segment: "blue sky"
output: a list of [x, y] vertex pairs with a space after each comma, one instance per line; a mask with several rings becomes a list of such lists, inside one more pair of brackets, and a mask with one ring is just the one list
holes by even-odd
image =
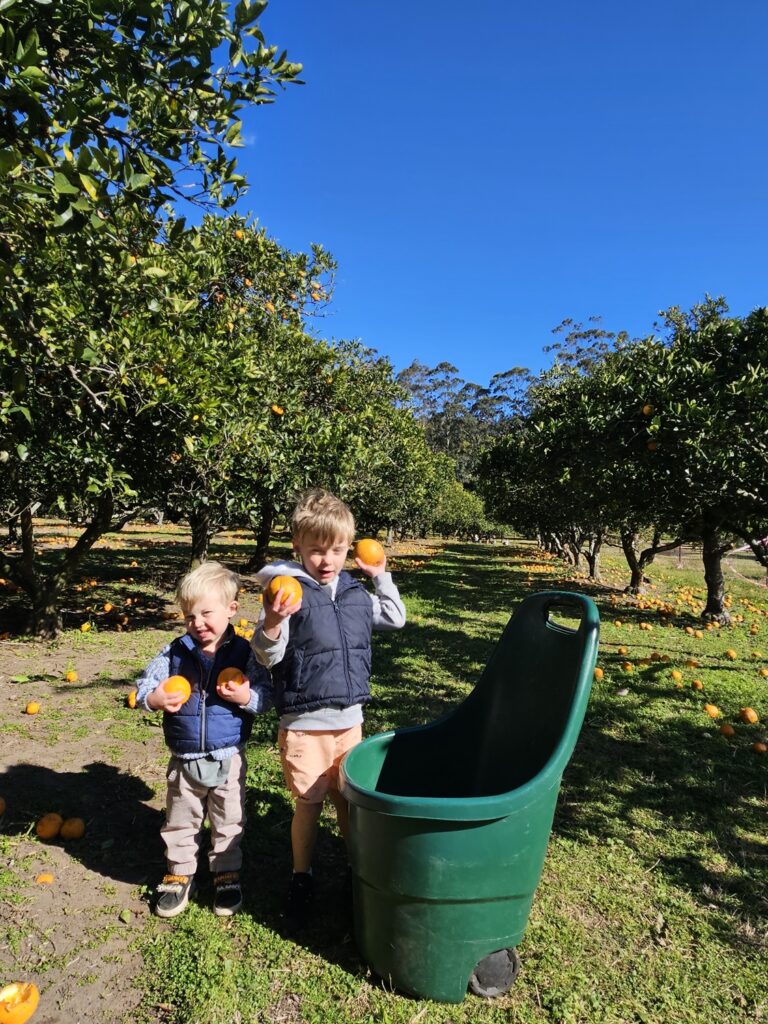
[[768, 5], [761, 1], [665, 0], [640, 3], [488, 0], [385, 4], [363, 0], [272, 0], [260, 23], [267, 38], [304, 64], [304, 86], [287, 88], [273, 106], [248, 112], [239, 160], [252, 185], [238, 210], [251, 211], [279, 242], [295, 250], [319, 241], [337, 257], [339, 268], [334, 301], [316, 331], [326, 338], [358, 338], [402, 368], [416, 358], [430, 365], [449, 359], [466, 379], [482, 384], [511, 365], [541, 366], [549, 360], [541, 351], [562, 319], [602, 315], [604, 327], [645, 335], [666, 305], [690, 306], [706, 293], [723, 294], [738, 315], [768, 302], [768, 75], [765, 57]]

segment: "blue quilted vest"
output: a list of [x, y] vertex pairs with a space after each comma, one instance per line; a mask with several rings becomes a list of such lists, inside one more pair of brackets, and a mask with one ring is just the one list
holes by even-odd
[[215, 654], [212, 665], [207, 666], [191, 636], [186, 634], [172, 642], [170, 650], [170, 675], [183, 675], [191, 683], [192, 695], [177, 712], [163, 714], [163, 727], [166, 743], [174, 754], [204, 753], [244, 744], [250, 736], [254, 716], [233, 703], [222, 700], [216, 692], [216, 679], [221, 669], [232, 667], [245, 672], [249, 657], [250, 647], [246, 640], [236, 635], [231, 625], [227, 629], [223, 642]]
[[373, 617], [372, 601], [365, 587], [343, 570], [339, 576], [335, 600], [315, 581], [304, 577], [300, 578], [303, 593], [301, 610], [289, 618], [289, 637], [285, 657], [272, 670], [275, 704], [280, 714], [309, 711], [325, 707], [346, 707], [370, 701], [371, 640]]

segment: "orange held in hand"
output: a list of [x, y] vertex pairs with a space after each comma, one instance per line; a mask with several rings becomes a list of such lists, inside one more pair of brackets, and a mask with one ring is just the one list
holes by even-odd
[[59, 835], [63, 822], [62, 816], [57, 813], [50, 812], [44, 815], [36, 824], [36, 832], [39, 837], [46, 840], [55, 838]]
[[218, 690], [225, 688], [230, 683], [239, 686], [247, 681], [245, 676], [240, 669], [232, 667], [222, 669], [218, 675], [216, 685]]
[[39, 1001], [39, 991], [33, 983], [18, 982], [5, 986], [0, 992], [0, 1024], [23, 1024], [30, 1019], [37, 1009]]
[[180, 694], [182, 697], [182, 703], [184, 703], [191, 697], [191, 685], [185, 677], [179, 675], [175, 675], [169, 677], [161, 683], [161, 687], [166, 693], [173, 694]]
[[279, 590], [283, 590], [283, 602], [293, 603], [301, 600], [303, 594], [301, 585], [297, 579], [292, 576], [280, 575], [272, 578], [267, 585], [264, 591], [264, 596], [270, 603], [273, 602]]
[[385, 552], [383, 547], [377, 540], [365, 538], [358, 541], [354, 547], [354, 557], [367, 565], [379, 566], [385, 561]]

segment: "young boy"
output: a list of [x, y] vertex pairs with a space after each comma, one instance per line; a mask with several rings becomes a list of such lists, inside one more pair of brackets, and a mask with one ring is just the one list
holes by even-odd
[[356, 527], [349, 507], [329, 492], [317, 489], [304, 494], [292, 516], [292, 542], [299, 561], [276, 563], [261, 570], [256, 579], [263, 585], [279, 574], [298, 578], [303, 597], [293, 599], [280, 589], [271, 604], [265, 599], [263, 614], [251, 641], [257, 656], [272, 675], [274, 701], [280, 716], [278, 742], [285, 781], [296, 801], [290, 834], [294, 870], [285, 913], [290, 927], [297, 930], [307, 921], [313, 891], [312, 858], [320, 815], [326, 795], [333, 803], [342, 837], [347, 837], [348, 807], [338, 788], [338, 766], [344, 754], [362, 739], [363, 705], [370, 700], [371, 629], [399, 629], [405, 624], [406, 612], [385, 562], [371, 566], [356, 558], [357, 566], [373, 581], [373, 594], [343, 569]]
[[[193, 891], [203, 823], [207, 816], [211, 829], [210, 868], [215, 878], [214, 913], [219, 916], [233, 915], [243, 905], [239, 875], [242, 859], [240, 845], [244, 824], [245, 745], [252, 729], [253, 715], [271, 707], [271, 687], [268, 675], [256, 661], [247, 641], [236, 635], [230, 623], [238, 608], [239, 577], [218, 562], [207, 561], [185, 576], [177, 587], [176, 600], [184, 614], [187, 633], [168, 644], [150, 663], [137, 682], [136, 707], [151, 711], [162, 710], [165, 739], [172, 753], [167, 772], [166, 820], [161, 830], [166, 849], [168, 872], [157, 889], [156, 915], [172, 918], [184, 910]], [[185, 702], [183, 694], [166, 691], [161, 684], [170, 676], [181, 675], [191, 684], [192, 694]], [[222, 669], [232, 669], [236, 679], [216, 684]], [[244, 678], [238, 682], [235, 670]]]

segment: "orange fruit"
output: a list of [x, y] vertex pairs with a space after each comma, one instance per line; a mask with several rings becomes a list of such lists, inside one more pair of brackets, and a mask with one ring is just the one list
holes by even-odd
[[80, 631], [84, 633], [90, 631], [91, 627], [90, 623], [86, 622], [80, 625]]
[[61, 824], [60, 834], [61, 838], [67, 840], [76, 840], [82, 838], [85, 833], [85, 825], [82, 819], [77, 817], [67, 819]]
[[244, 239], [245, 235], [243, 229], [236, 229], [234, 232], [234, 236], [236, 240], [240, 241]]
[[367, 565], [380, 566], [385, 560], [385, 552], [383, 547], [377, 540], [365, 538], [360, 540], [354, 545], [353, 556]]
[[647, 417], [653, 416], [654, 408], [650, 403], [646, 403], [642, 408], [642, 414]]
[[303, 593], [301, 585], [297, 579], [292, 576], [280, 575], [272, 578], [267, 585], [264, 591], [264, 596], [270, 603], [273, 602], [279, 590], [283, 589], [283, 600], [289, 599], [291, 603], [301, 600]]
[[103, 609], [105, 613], [110, 613], [113, 609], [114, 605], [108, 602], [103, 605]]
[[620, 646], [617, 651], [618, 654], [622, 656], [626, 656], [629, 652], [628, 653], [628, 648], [625, 646]]
[[759, 720], [759, 716], [755, 710], [750, 707], [745, 707], [740, 710], [739, 715], [742, 721], [747, 724], [756, 724]]
[[25, 713], [29, 715], [33, 715], [37, 714], [40, 710], [41, 705], [37, 702], [33, 701], [27, 704], [25, 708]]
[[57, 813], [47, 813], [40, 818], [36, 825], [36, 832], [39, 837], [46, 840], [55, 838], [60, 832], [63, 821], [62, 816]]
[[768, 752], [768, 744], [759, 741], [752, 744], [752, 750], [756, 753], [764, 755]]
[[276, 415], [281, 417], [284, 413], [284, 408], [276, 404], [272, 404], [270, 407], [272, 412]]
[[721, 734], [727, 737], [733, 737], [735, 734], [735, 730], [733, 726], [727, 723], [721, 725], [719, 730]]
[[599, 680], [603, 679], [604, 675], [604, 670], [599, 667], [594, 668], [594, 679], [599, 681]]
[[683, 673], [676, 669], [673, 669], [670, 674], [673, 679], [677, 681], [681, 680], [683, 677]]
[[634, 669], [634, 664], [628, 661], [624, 661], [621, 665], [622, 670], [628, 673], [632, 673]]
[[725, 657], [730, 660], [735, 660], [737, 657], [737, 652], [733, 649], [727, 649], [725, 652]]
[[702, 681], [698, 679], [694, 679], [691, 684], [692, 688], [697, 690], [701, 690], [705, 687]]
[[38, 884], [53, 884], [55, 880], [54, 875], [49, 872], [44, 872], [35, 877], [35, 882]]
[[0, 992], [0, 1024], [23, 1024], [30, 1019], [37, 1009], [39, 1002], [39, 992], [36, 986], [30, 982], [17, 982], [5, 986]]
[[65, 678], [66, 682], [78, 682], [78, 676], [77, 671], [71, 670], [66, 673]]
[[719, 707], [709, 703], [704, 705], [704, 709], [707, 714], [713, 719], [719, 717], [721, 714]]
[[759, 669], [759, 675], [764, 678], [768, 678], [768, 668], [762, 667], [764, 668]]
[[163, 690], [168, 693], [175, 694], [182, 694], [183, 698], [182, 703], [184, 703], [191, 697], [191, 688], [190, 684], [186, 678], [180, 675], [175, 675], [168, 678], [161, 683]]
[[217, 677], [217, 690], [225, 687], [227, 683], [231, 682], [236, 685], [240, 685], [246, 681], [246, 678], [242, 671], [233, 667], [221, 669]]
[[134, 709], [136, 706], [137, 690], [133, 689], [127, 696], [126, 699], [126, 703], [128, 707]]

